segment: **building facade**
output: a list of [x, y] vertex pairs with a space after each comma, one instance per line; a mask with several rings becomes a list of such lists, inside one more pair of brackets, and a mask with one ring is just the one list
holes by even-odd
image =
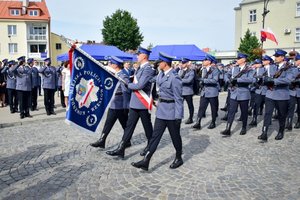
[[[62, 38], [61, 36], [57, 34], [52, 32], [51, 35], [51, 52], [52, 64], [53, 66], [57, 66], [61, 64], [62, 63], [57, 61], [57, 56], [64, 53], [68, 52], [70, 48]], [[67, 40], [71, 41], [70, 39]]]
[[25, 56], [28, 58], [33, 58], [38, 61], [42, 61], [45, 57], [50, 57], [51, 53], [50, 44], [50, 15], [47, 8], [46, 4], [44, 0], [39, 1], [19, 0], [1, 0], [0, 3], [0, 59], [15, 59], [21, 56]]
[[[300, 0], [269, 0], [267, 7], [268, 13], [265, 18], [265, 29], [270, 28], [276, 36], [278, 42], [278, 46], [274, 41], [267, 40], [264, 42], [263, 47], [267, 54], [271, 54], [275, 51], [273, 50], [279, 48], [286, 50], [288, 53], [292, 50], [300, 51]], [[263, 17], [262, 15], [264, 7], [264, 0], [243, 0], [235, 9], [235, 48], [238, 49], [240, 42], [240, 38], [243, 38], [247, 30], [247, 29], [260, 40], [260, 32], [263, 26]]]

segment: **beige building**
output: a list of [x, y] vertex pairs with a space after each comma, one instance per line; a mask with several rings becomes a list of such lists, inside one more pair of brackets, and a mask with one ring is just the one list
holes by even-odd
[[58, 55], [68, 52], [70, 48], [65, 42], [62, 38], [61, 36], [57, 35], [57, 34], [52, 32], [51, 35], [51, 54], [52, 65], [55, 66], [57, 66], [62, 63], [60, 62], [58, 62], [56, 58], [57, 58]]
[[[294, 49], [300, 53], [300, 0], [269, 0], [267, 8], [270, 12], [266, 15], [265, 22], [265, 29], [269, 27], [277, 37], [278, 45], [274, 42], [267, 39], [263, 46], [267, 54], [271, 54], [275, 51], [273, 50], [279, 48], [286, 50], [288, 52]], [[260, 40], [260, 32], [263, 26], [262, 22], [263, 18], [262, 15], [264, 7], [264, 0], [243, 0], [238, 7], [235, 8], [235, 48], [238, 49], [240, 42], [240, 38], [243, 38], [247, 30], [247, 29]]]
[[34, 58], [39, 61], [41, 61], [45, 58], [50, 56], [51, 54], [49, 46], [50, 44], [50, 16], [46, 4], [44, 0], [37, 1], [21, 0], [1, 0], [0, 3], [0, 59], [16, 59], [21, 56], [26, 56], [26, 58]]

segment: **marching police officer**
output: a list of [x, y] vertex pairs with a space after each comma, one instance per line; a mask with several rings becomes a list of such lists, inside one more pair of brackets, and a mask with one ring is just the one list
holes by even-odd
[[295, 61], [295, 65], [297, 68], [296, 77], [294, 81], [291, 83], [295, 86], [296, 90], [296, 94], [297, 108], [297, 116], [298, 118], [296, 123], [294, 127], [295, 129], [299, 129], [300, 127], [300, 54], [298, 54], [297, 56], [296, 54]]
[[[114, 56], [110, 56], [110, 65], [113, 69], [118, 77], [120, 77], [124, 82], [120, 81], [120, 85], [117, 89], [114, 95], [114, 98], [111, 103], [108, 111], [107, 116], [104, 127], [101, 134], [100, 139], [90, 145], [93, 147], [105, 148], [105, 141], [116, 121], [118, 119], [123, 129], [127, 128], [126, 127], [126, 123], [128, 118], [129, 105], [130, 97], [130, 92], [128, 88], [124, 85], [129, 83], [129, 77], [126, 73], [123, 68], [123, 60], [120, 59]], [[130, 142], [130, 140], [126, 146], [131, 146]]]
[[148, 149], [149, 141], [152, 135], [153, 129], [151, 121], [151, 116], [148, 109], [150, 108], [152, 102], [148, 102], [147, 99], [151, 95], [152, 85], [151, 81], [155, 75], [155, 71], [150, 64], [148, 60], [151, 51], [144, 48], [140, 47], [137, 52], [138, 56], [138, 63], [141, 65], [137, 69], [134, 77], [134, 81], [128, 84], [128, 88], [132, 90], [129, 109], [129, 114], [125, 130], [121, 141], [117, 149], [110, 151], [105, 152], [109, 155], [124, 158], [126, 144], [130, 141], [139, 118], [141, 118], [145, 133], [148, 140], [148, 144], [140, 155], [144, 156]]
[[216, 60], [214, 56], [207, 54], [207, 55], [203, 61], [203, 65], [204, 69], [202, 73], [201, 84], [203, 87], [201, 93], [200, 106], [199, 106], [197, 122], [196, 123], [193, 127], [195, 129], [201, 129], [201, 119], [203, 118], [209, 103], [211, 107], [212, 119], [212, 120], [208, 128], [208, 129], [212, 129], [216, 127], [215, 123], [216, 121], [218, 109], [218, 105], [219, 85], [219, 70], [215, 67], [211, 66], [212, 62], [215, 62]]
[[262, 106], [262, 105], [265, 101], [265, 97], [267, 90], [267, 86], [264, 85], [263, 82], [264, 77], [273, 77], [277, 69], [277, 67], [272, 63], [274, 62], [272, 58], [270, 56], [266, 55], [264, 55], [262, 59], [262, 64], [260, 67], [256, 68], [256, 74], [255, 76], [256, 80], [255, 84], [256, 88], [255, 93], [255, 101], [253, 113], [253, 118], [251, 122], [250, 121], [249, 126], [257, 126], [257, 118], [259, 110]]
[[155, 121], [153, 134], [150, 140], [149, 149], [144, 157], [141, 161], [132, 163], [132, 166], [143, 169], [147, 171], [149, 166], [150, 159], [155, 152], [163, 134], [167, 126], [170, 133], [171, 138], [174, 146], [176, 150], [176, 156], [174, 161], [170, 166], [171, 169], [177, 168], [183, 164], [183, 161], [181, 156], [182, 152], [182, 140], [180, 134], [180, 128], [181, 120], [183, 117], [183, 109], [182, 86], [182, 82], [180, 78], [177, 74], [173, 68], [172, 70], [171, 63], [173, 58], [165, 54], [160, 52], [159, 55], [159, 67], [161, 71], [156, 80], [159, 92], [159, 101], [157, 106], [156, 117]]
[[257, 138], [263, 141], [267, 141], [268, 137], [267, 132], [272, 119], [272, 114], [275, 106], [278, 110], [279, 131], [274, 140], [280, 140], [284, 137], [285, 121], [287, 116], [288, 106], [288, 102], [290, 98], [289, 89], [289, 85], [293, 78], [293, 74], [290, 72], [289, 67], [284, 61], [285, 56], [287, 52], [281, 49], [277, 49], [274, 54], [275, 58], [275, 63], [278, 64], [278, 69], [273, 77], [265, 77], [264, 84], [267, 85], [268, 89], [266, 93], [265, 104], [265, 113], [263, 126], [262, 130], [262, 134]]
[[56, 71], [55, 67], [51, 66], [51, 60], [50, 58], [47, 58], [44, 60], [45, 64], [46, 65], [39, 69], [39, 73], [41, 73], [43, 77], [42, 79], [43, 83], [42, 84], [44, 91], [44, 103], [47, 115], [56, 115], [56, 113], [54, 111], [54, 98], [55, 92], [57, 85], [57, 78]]
[[195, 75], [195, 74], [194, 70], [190, 69], [190, 68], [189, 64], [190, 60], [186, 58], [182, 58], [181, 63], [181, 68], [178, 73], [179, 76], [182, 80], [182, 88], [183, 86], [182, 93], [183, 99], [187, 101], [189, 112], [189, 117], [185, 123], [185, 124], [189, 124], [193, 123], [194, 110], [193, 99], [194, 92], [193, 90], [193, 86]]
[[245, 135], [246, 133], [247, 122], [249, 101], [251, 96], [250, 93], [249, 85], [253, 82], [253, 78], [254, 72], [246, 63], [248, 55], [242, 53], [238, 53], [237, 62], [239, 66], [239, 72], [236, 71], [232, 76], [230, 83], [231, 83], [230, 105], [228, 113], [228, 118], [226, 128], [225, 130], [221, 132], [221, 134], [227, 136], [231, 135], [231, 127], [239, 104], [241, 109], [242, 129], [239, 135]]
[[28, 64], [31, 69], [32, 73], [32, 83], [31, 100], [31, 111], [38, 110], [37, 107], [38, 90], [39, 82], [39, 73], [37, 68], [33, 66], [34, 64], [34, 59], [30, 58], [27, 61]]
[[[10, 112], [13, 113], [18, 112], [18, 99], [16, 89], [16, 79], [15, 72], [14, 74], [11, 70], [15, 63], [14, 59], [6, 63], [4, 68], [1, 72], [2, 73], [6, 74], [7, 80], [6, 88], [7, 90], [8, 97], [8, 101], [10, 108]], [[4, 63], [5, 63], [5, 62], [1, 61]]]
[[17, 59], [19, 61], [18, 65], [17, 65], [12, 68], [12, 72], [15, 73], [16, 77], [16, 88], [19, 101], [20, 109], [20, 117], [22, 120], [25, 116], [30, 118], [32, 117], [29, 112], [29, 110], [31, 103], [30, 99], [31, 97], [32, 81], [31, 72], [32, 74], [31, 68], [27, 65], [25, 65], [25, 56], [22, 56]]

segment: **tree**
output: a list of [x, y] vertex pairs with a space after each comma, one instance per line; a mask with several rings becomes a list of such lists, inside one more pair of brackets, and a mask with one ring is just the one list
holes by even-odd
[[239, 45], [238, 51], [244, 53], [248, 55], [249, 57], [248, 56], [249, 61], [252, 61], [256, 59], [261, 57], [262, 56], [257, 53], [261, 46], [261, 45], [257, 37], [251, 34], [249, 29], [248, 28], [243, 39], [241, 37], [240, 47]]
[[151, 50], [153, 48], [153, 44], [151, 43], [150, 43], [147, 48], [149, 50]]
[[124, 51], [137, 49], [138, 47], [142, 42], [144, 37], [143, 36], [140, 32], [139, 26], [137, 24], [137, 20], [133, 18], [129, 12], [127, 11], [118, 9], [117, 11], [110, 16], [106, 16], [105, 20], [103, 20], [103, 28], [102, 30], [103, 40], [105, 44], [110, 45], [116, 46], [120, 49]]

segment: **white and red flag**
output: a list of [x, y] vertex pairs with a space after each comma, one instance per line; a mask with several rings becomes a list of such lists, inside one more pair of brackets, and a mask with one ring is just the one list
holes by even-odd
[[266, 28], [268, 29], [262, 29], [261, 32], [261, 37], [264, 42], [266, 39], [268, 39], [274, 42], [278, 45], [278, 42], [275, 35], [270, 28]]

